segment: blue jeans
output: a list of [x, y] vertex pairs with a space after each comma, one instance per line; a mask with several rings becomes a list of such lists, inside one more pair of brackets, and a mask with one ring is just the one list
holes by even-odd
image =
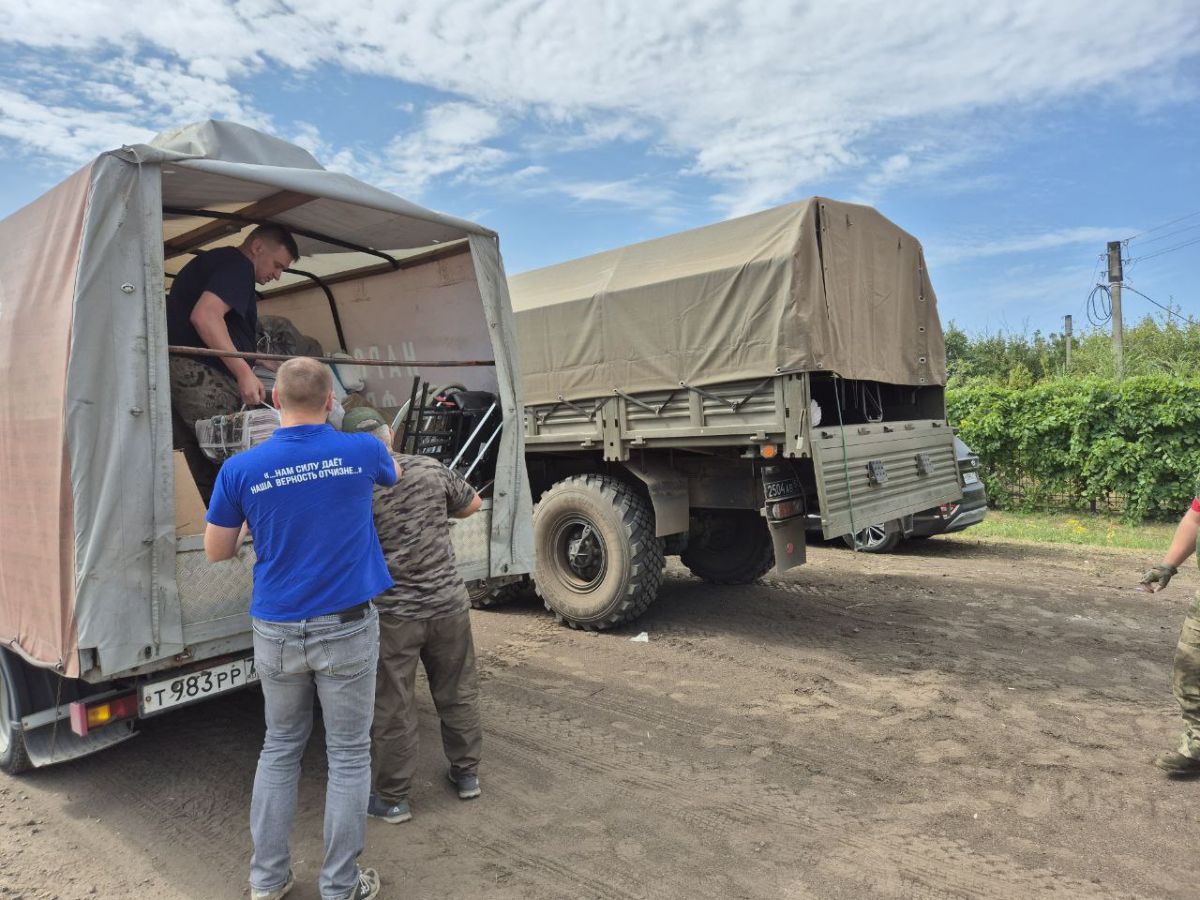
[[344, 624], [332, 615], [285, 623], [253, 619], [255, 661], [265, 701], [266, 734], [255, 777], [251, 806], [252, 853], [250, 883], [255, 890], [272, 890], [285, 884], [290, 867], [289, 834], [295, 813], [301, 758], [312, 729], [314, 691], [320, 699], [326, 736], [328, 775], [324, 823], [325, 857], [319, 882], [322, 900], [340, 900], [349, 896], [358, 883], [358, 857], [364, 848], [367, 806], [370, 788], [370, 732], [373, 710], [379, 641], [378, 612], [372, 607], [364, 617]]

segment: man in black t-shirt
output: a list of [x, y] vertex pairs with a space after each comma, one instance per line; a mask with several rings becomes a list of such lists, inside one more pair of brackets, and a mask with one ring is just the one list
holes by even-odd
[[[280, 226], [266, 225], [255, 228], [240, 246], [212, 249], [193, 259], [175, 276], [167, 300], [168, 342], [173, 345], [245, 352], [256, 350], [257, 302], [256, 286], [274, 281], [300, 256], [293, 236]], [[243, 404], [253, 407], [266, 401], [265, 387], [252, 370], [253, 361], [230, 357], [183, 356], [173, 354], [169, 360], [175, 444], [184, 452], [194, 479], [206, 506], [210, 498], [218, 467], [203, 454], [195, 437], [195, 421], [238, 411]]]

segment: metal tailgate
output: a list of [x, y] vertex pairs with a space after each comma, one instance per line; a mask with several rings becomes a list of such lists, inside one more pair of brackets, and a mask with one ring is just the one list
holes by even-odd
[[883, 524], [943, 504], [962, 499], [951, 428], [942, 420], [917, 421], [822, 427], [813, 430], [813, 457], [824, 538], [833, 539], [871, 525]]

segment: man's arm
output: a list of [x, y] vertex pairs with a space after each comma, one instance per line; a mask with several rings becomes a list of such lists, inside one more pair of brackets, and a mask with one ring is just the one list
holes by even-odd
[[207, 523], [204, 535], [204, 546], [206, 558], [209, 562], [217, 562], [233, 558], [236, 554], [244, 526], [230, 527], [225, 527]]
[[1200, 529], [1200, 512], [1193, 506], [1185, 514], [1178, 525], [1170, 546], [1161, 563], [1147, 571], [1140, 582], [1148, 592], [1156, 592], [1165, 588], [1179, 566], [1183, 564], [1196, 550], [1196, 542]]
[[473, 493], [471, 500], [463, 507], [456, 512], [450, 513], [451, 518], [460, 519], [465, 519], [478, 512], [482, 504], [482, 499], [477, 493]]
[[[212, 291], [203, 291], [191, 313], [190, 320], [207, 348], [215, 350], [236, 351], [225, 321], [225, 316], [232, 308]], [[234, 357], [222, 357], [223, 362], [237, 382], [243, 401], [248, 405], [257, 405], [264, 402], [266, 394], [263, 384], [254, 373], [247, 360]]]
[[1195, 552], [1197, 536], [1200, 531], [1200, 513], [1194, 508], [1189, 508], [1181, 520], [1177, 528], [1171, 544], [1163, 560], [1164, 564], [1177, 567], [1182, 564]]

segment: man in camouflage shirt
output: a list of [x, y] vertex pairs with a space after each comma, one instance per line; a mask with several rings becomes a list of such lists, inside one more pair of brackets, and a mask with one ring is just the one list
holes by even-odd
[[[481, 501], [472, 487], [438, 461], [427, 457], [393, 454], [404, 472], [393, 488], [375, 490], [373, 505], [376, 528], [395, 586], [373, 600], [380, 612], [380, 649], [372, 739], [372, 790], [368, 814], [392, 823], [411, 820], [409, 795], [418, 757], [418, 728], [415, 687], [418, 660], [423, 664], [440, 721], [443, 748], [449, 763], [448, 776], [462, 800], [481, 795], [477, 770], [482, 744], [478, 680], [469, 615], [469, 595], [457, 568], [450, 536], [450, 518], [465, 519], [480, 509]], [[370, 431], [391, 447], [392, 431], [380, 422], [370, 419], [357, 423], [355, 430]]]
[[[1200, 592], [1196, 593], [1182, 627], [1173, 664], [1172, 686], [1184, 720], [1184, 729], [1180, 737], [1177, 749], [1160, 754], [1153, 760], [1154, 764], [1174, 777], [1194, 777], [1200, 775]], [[1197, 550], [1197, 540], [1200, 535], [1200, 498], [1196, 498], [1181, 520], [1163, 561], [1146, 572], [1140, 581], [1144, 589], [1155, 593], [1165, 588], [1183, 563]]]

